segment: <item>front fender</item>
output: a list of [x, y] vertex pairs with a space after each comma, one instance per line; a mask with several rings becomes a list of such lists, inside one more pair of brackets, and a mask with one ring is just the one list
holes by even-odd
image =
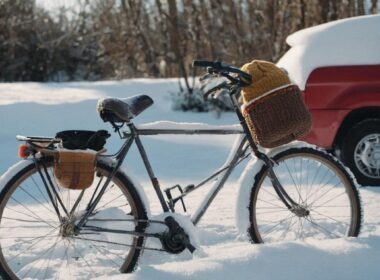
[[[263, 161], [257, 159], [253, 157], [249, 162], [242, 173], [239, 179], [238, 184], [238, 192], [235, 211], [235, 216], [236, 226], [238, 230], [239, 235], [246, 236], [248, 230], [250, 226], [249, 215], [249, 211], [248, 209], [250, 201], [251, 191], [254, 185], [254, 179], [256, 175], [263, 167]], [[291, 148], [303, 147], [307, 147], [316, 148], [316, 146], [303, 142], [299, 141], [295, 141], [289, 144], [271, 149], [267, 149], [264, 151], [266, 155], [272, 158], [279, 153]]]

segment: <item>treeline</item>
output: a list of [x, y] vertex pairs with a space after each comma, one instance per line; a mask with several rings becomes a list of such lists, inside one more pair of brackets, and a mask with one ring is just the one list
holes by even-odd
[[378, 12], [378, 1], [350, 0], [165, 0], [142, 1], [136, 0], [78, 0], [78, 5], [69, 10], [63, 7], [56, 11], [48, 11], [43, 7], [37, 6], [34, 0], [0, 0], [0, 81], [52, 81], [118, 79], [136, 77], [186, 77], [192, 74], [191, 61], [195, 58], [222, 60], [238, 66], [254, 58], [276, 61], [287, 49], [285, 38], [290, 34], [300, 29], [337, 19]]

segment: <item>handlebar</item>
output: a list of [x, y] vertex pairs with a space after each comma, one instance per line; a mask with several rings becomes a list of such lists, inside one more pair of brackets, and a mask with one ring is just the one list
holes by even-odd
[[[234, 83], [236, 83], [240, 85], [241, 86], [247, 86], [251, 84], [252, 82], [252, 76], [236, 67], [232, 66], [220, 61], [193, 60], [193, 67], [204, 68], [208, 68], [208, 71], [212, 73], [217, 73], [227, 78]], [[236, 78], [230, 76], [229, 73], [232, 73], [237, 74], [238, 77]]]

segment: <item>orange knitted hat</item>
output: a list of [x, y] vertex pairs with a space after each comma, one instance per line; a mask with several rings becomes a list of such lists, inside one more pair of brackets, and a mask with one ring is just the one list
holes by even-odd
[[246, 72], [252, 75], [253, 82], [250, 86], [243, 88], [242, 93], [244, 103], [247, 103], [252, 100], [272, 90], [277, 88], [291, 83], [290, 79], [286, 73], [274, 64], [270, 62], [258, 60], [253, 60], [253, 61], [242, 66], [241, 70]]

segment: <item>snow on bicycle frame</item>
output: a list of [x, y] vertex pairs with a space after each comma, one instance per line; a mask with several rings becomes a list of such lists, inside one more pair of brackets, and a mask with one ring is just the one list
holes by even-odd
[[[272, 160], [260, 151], [251, 134], [245, 118], [242, 114], [237, 98], [241, 88], [251, 85], [252, 79], [251, 75], [236, 68], [220, 62], [198, 61], [194, 61], [193, 66], [196, 67], [208, 68], [208, 74], [203, 77], [203, 81], [216, 76], [224, 77], [227, 81], [216, 82], [204, 95], [204, 99], [220, 90], [227, 90], [233, 104], [236, 113], [240, 122], [240, 128], [226, 129], [227, 127], [219, 129], [211, 128], [205, 125], [193, 124], [187, 124], [187, 129], [182, 129], [172, 123], [157, 123], [154, 125], [144, 125], [136, 127], [131, 120], [154, 103], [150, 96], [140, 95], [125, 99], [109, 98], [102, 99], [98, 101], [97, 109], [103, 121], [111, 123], [115, 130], [119, 133], [120, 137], [126, 139], [125, 143], [116, 155], [118, 162], [117, 166], [120, 166], [134, 141], [137, 147], [164, 212], [175, 211], [174, 207], [177, 202], [181, 201], [183, 208], [186, 210], [183, 198], [188, 194], [202, 186], [214, 178], [218, 178], [215, 183], [210, 194], [206, 197], [192, 217], [193, 224], [197, 224], [236, 166], [238, 164], [249, 155], [251, 149], [255, 156], [264, 162], [269, 168], [270, 179], [277, 194], [286, 207], [294, 211], [304, 212], [304, 209], [288, 195], [277, 178], [272, 168], [274, 164]], [[220, 169], [197, 185], [190, 185], [183, 189], [177, 185], [164, 191], [168, 199], [168, 203], [166, 202], [158, 180], [149, 161], [140, 137], [144, 135], [158, 135], [161, 134], [241, 134], [241, 136], [231, 152], [225, 164]], [[182, 194], [174, 199], [170, 191], [174, 189], [178, 189]], [[129, 128], [129, 132], [120, 133], [120, 129], [125, 125]], [[163, 124], [172, 126], [172, 128], [164, 128]]]
[[[154, 103], [150, 96], [140, 95], [125, 99], [107, 98], [99, 100], [97, 108], [103, 120], [110, 123], [124, 141], [119, 151], [113, 155], [102, 154], [108, 132], [68, 131], [58, 133], [56, 138], [32, 137], [16, 137], [27, 144], [20, 149], [21, 161], [8, 171], [0, 181], [0, 228], [2, 236], [0, 240], [0, 277], [7, 279], [26, 278], [31, 270], [34, 275], [60, 276], [64, 269], [70, 279], [94, 274], [91, 265], [101, 265], [103, 274], [114, 273], [102, 269], [108, 265], [110, 269], [116, 265], [122, 273], [132, 272], [136, 269], [142, 250], [150, 250], [178, 254], [187, 249], [191, 252], [195, 251], [196, 239], [193, 228], [200, 220], [237, 165], [252, 154], [258, 159], [254, 167], [250, 161], [241, 177], [238, 201], [243, 212], [236, 218], [246, 220], [237, 224], [249, 235], [251, 242], [259, 243], [306, 237], [333, 238], [359, 235], [361, 221], [361, 205], [354, 182], [340, 162], [325, 152], [312, 147], [301, 147], [293, 144], [265, 152], [256, 145], [236, 97], [241, 88], [251, 83], [251, 77], [237, 68], [219, 62], [197, 61], [194, 66], [208, 67], [208, 77], [221, 76], [228, 80], [216, 83], [205, 93], [205, 97], [222, 90], [229, 94], [240, 122], [240, 125], [220, 126], [166, 122], [159, 122], [135, 126], [132, 120]], [[178, 185], [162, 190], [141, 140], [144, 135], [190, 135], [208, 134], [215, 135], [237, 135], [234, 145], [225, 163], [211, 175], [196, 185], [190, 185], [183, 188]], [[60, 188], [56, 177], [54, 155], [64, 150], [78, 154], [91, 152], [96, 158], [93, 170], [94, 183], [86, 189]], [[154, 217], [149, 214], [149, 205], [142, 187], [120, 168], [134, 142], [139, 152], [164, 213]], [[174, 212], [179, 201], [185, 209], [184, 197], [214, 179], [214, 185], [190, 219]], [[159, 239], [161, 248], [145, 246], [146, 237]], [[24, 252], [28, 252], [29, 258], [17, 258]], [[302, 198], [301, 188], [311, 196]], [[172, 192], [175, 188], [180, 194], [174, 197]], [[58, 251], [63, 257], [56, 257], [53, 251]], [[326, 210], [320, 215], [321, 208]]]

